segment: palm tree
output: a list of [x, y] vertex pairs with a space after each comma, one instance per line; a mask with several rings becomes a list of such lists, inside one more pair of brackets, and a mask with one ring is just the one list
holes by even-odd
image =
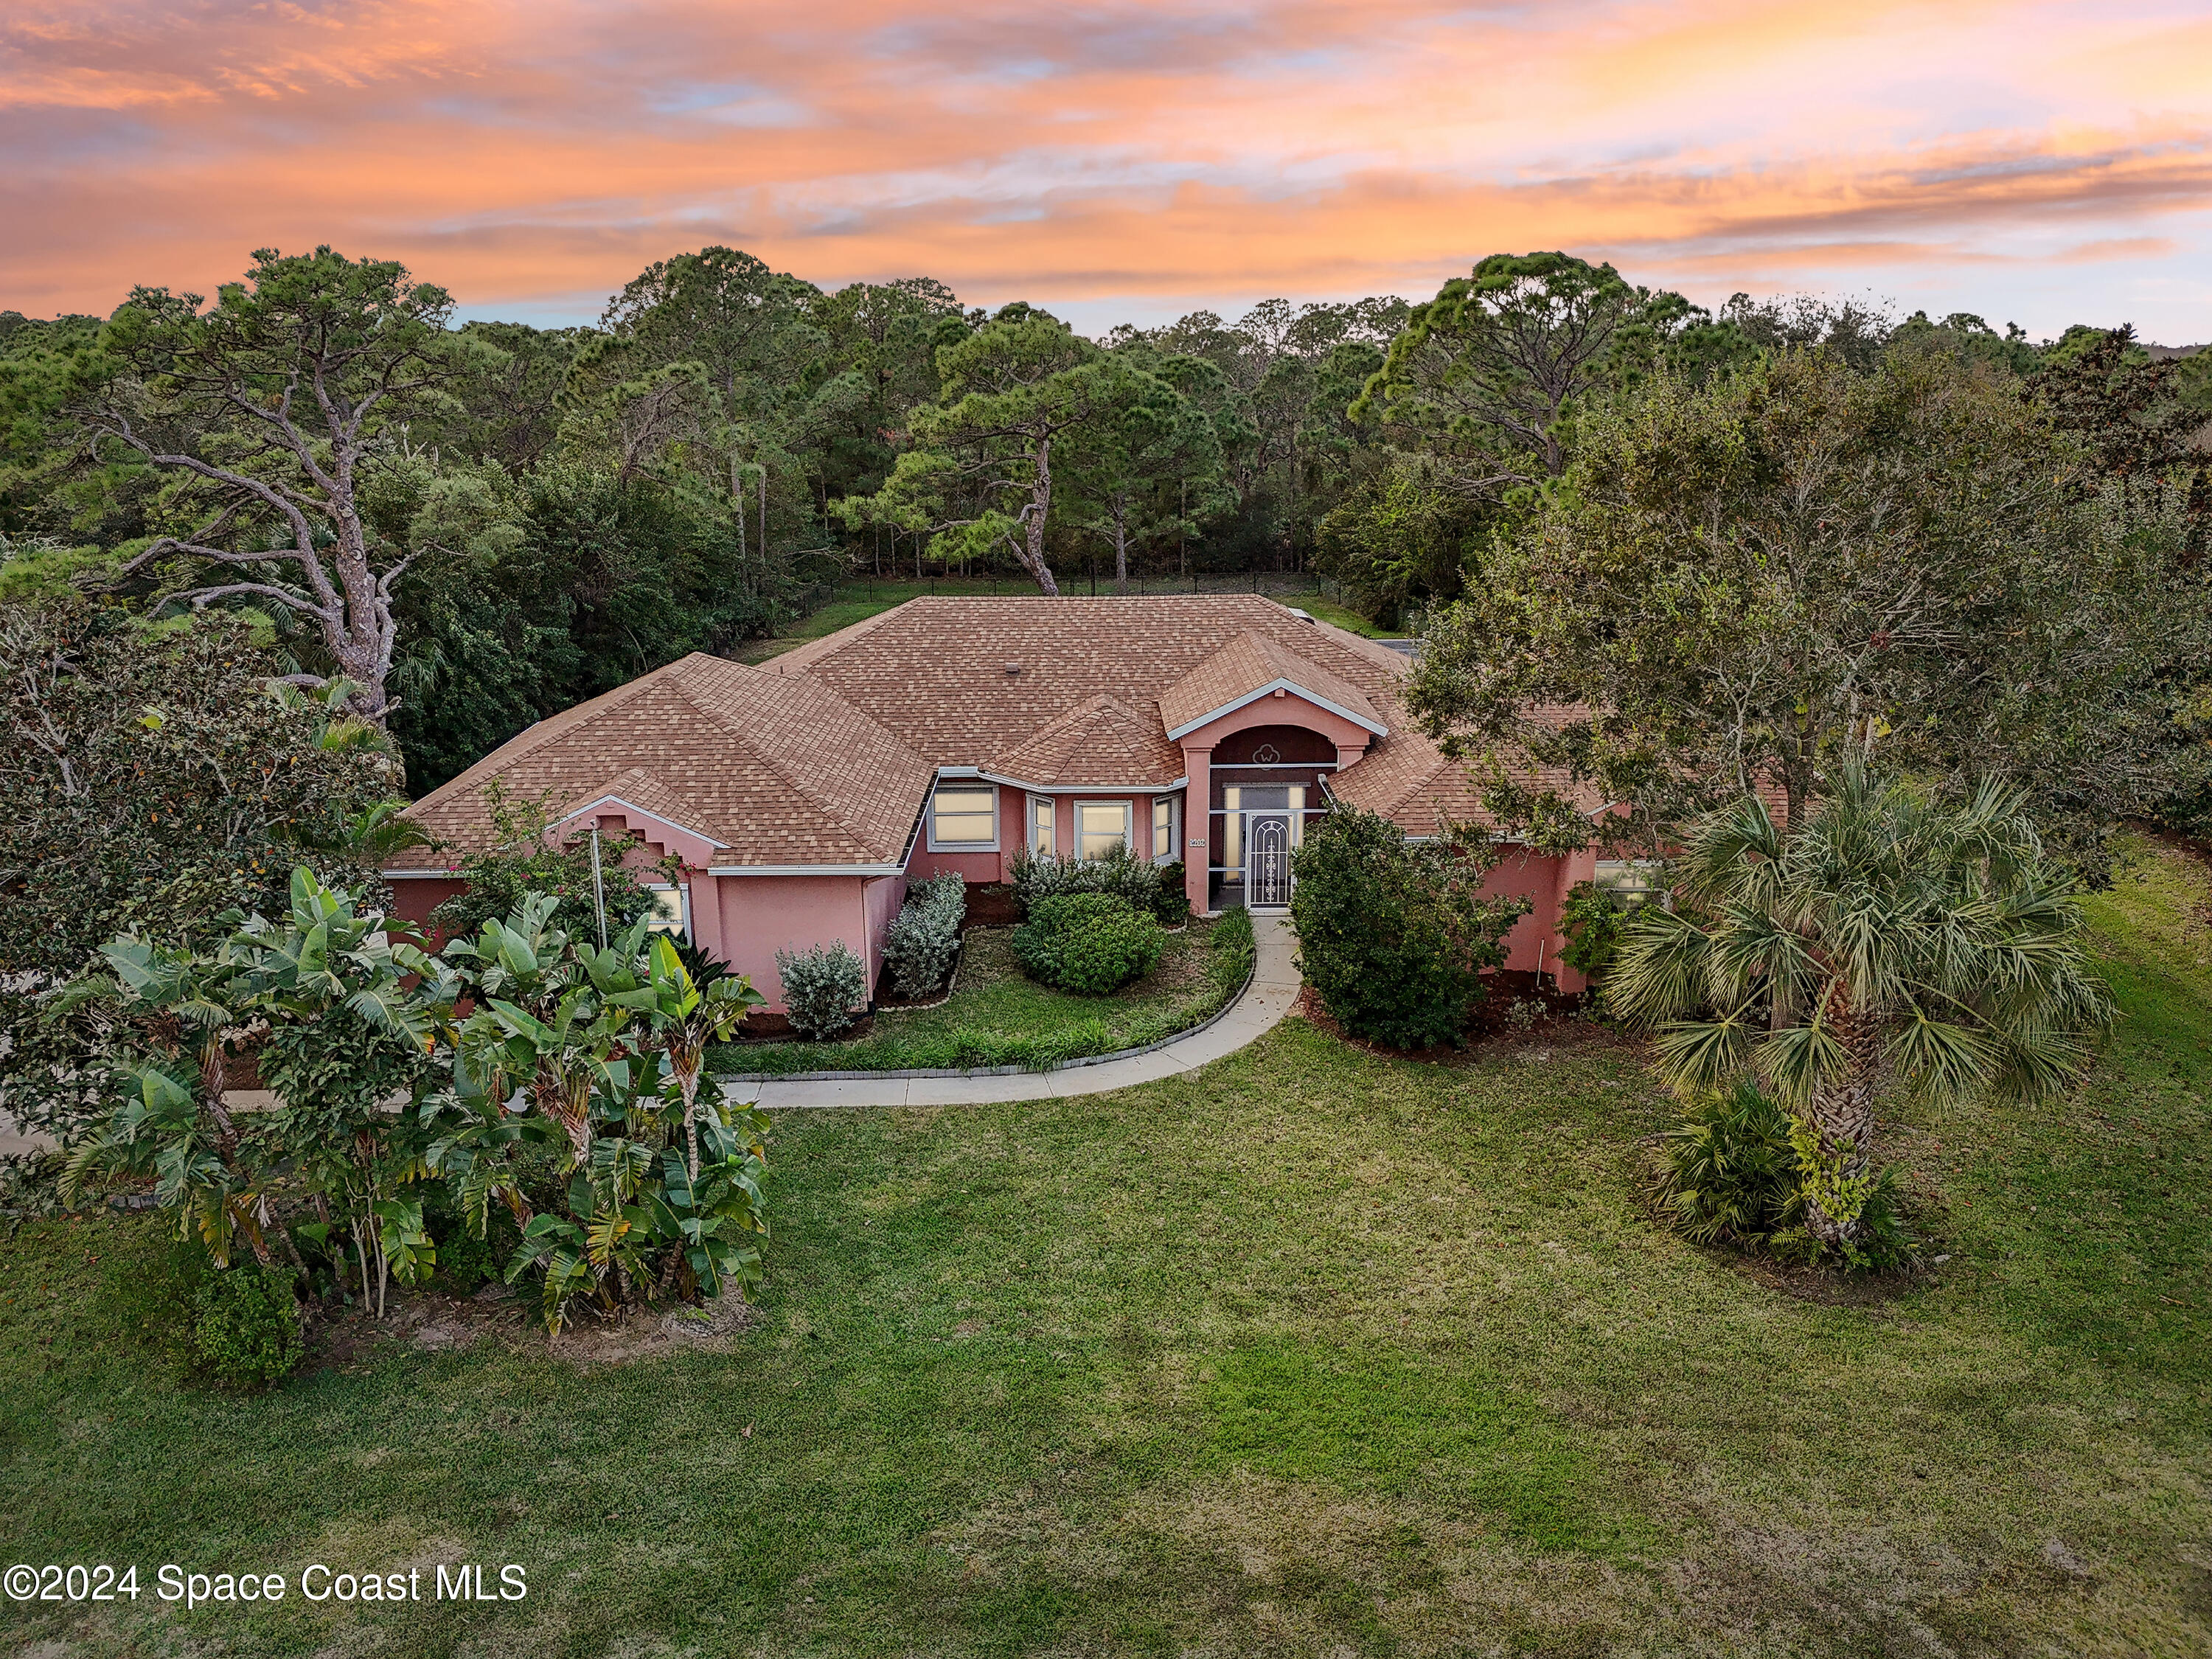
[[1964, 805], [1937, 801], [1906, 785], [1851, 770], [1800, 830], [1786, 839], [1755, 795], [1698, 822], [1673, 870], [1681, 911], [1648, 906], [1632, 921], [1607, 988], [1608, 1000], [1630, 1020], [1658, 1028], [1657, 1061], [1680, 1091], [1717, 1090], [1754, 1073], [1790, 1111], [1806, 1186], [1808, 1227], [1826, 1247], [1843, 1251], [1857, 1237], [1859, 1210], [1875, 1180], [1868, 1165], [1875, 1103], [1887, 1085], [1939, 1102], [1985, 1090], [2023, 1099], [2050, 1098], [2078, 1079], [2112, 1014], [2108, 991], [2088, 962], [2079, 883], [2047, 858], [2014, 791], [1986, 783]]

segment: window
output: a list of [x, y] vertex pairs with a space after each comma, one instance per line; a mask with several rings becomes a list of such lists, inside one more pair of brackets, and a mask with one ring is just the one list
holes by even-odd
[[1128, 847], [1131, 835], [1131, 812], [1129, 802], [1083, 802], [1077, 805], [1078, 850], [1081, 859], [1088, 862], [1105, 858], [1114, 846]]
[[996, 790], [989, 786], [940, 787], [932, 799], [930, 839], [933, 848], [952, 850], [993, 850], [996, 845]]
[[1051, 857], [1056, 851], [1056, 804], [1052, 797], [1033, 796], [1029, 799], [1030, 824], [1029, 849], [1033, 855], [1039, 857]]
[[671, 886], [649, 886], [646, 890], [653, 907], [648, 927], [650, 932], [680, 936], [686, 936], [684, 894], [679, 887]]
[[1630, 908], [1656, 898], [1664, 899], [1661, 889], [1663, 865], [1653, 860], [1599, 860], [1595, 863], [1595, 886], [1609, 893]]
[[1243, 788], [1240, 786], [1226, 786], [1224, 790], [1224, 866], [1225, 880], [1234, 883], [1243, 880]]
[[1156, 863], [1171, 862], [1181, 858], [1176, 797], [1155, 797], [1152, 802], [1152, 845], [1153, 859]]

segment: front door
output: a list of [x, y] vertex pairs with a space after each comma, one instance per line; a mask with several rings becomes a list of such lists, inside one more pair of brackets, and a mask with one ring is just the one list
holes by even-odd
[[1247, 904], [1252, 907], [1278, 907], [1288, 904], [1290, 890], [1290, 821], [1287, 813], [1252, 813], [1249, 817], [1249, 842]]

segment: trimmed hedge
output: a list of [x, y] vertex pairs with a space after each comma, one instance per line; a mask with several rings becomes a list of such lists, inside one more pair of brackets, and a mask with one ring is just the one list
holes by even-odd
[[959, 931], [965, 910], [965, 880], [957, 872], [945, 872], [932, 878], [910, 884], [904, 902], [886, 933], [883, 951], [898, 995], [917, 999], [936, 990], [944, 981], [959, 947]]
[[1025, 972], [1042, 983], [1080, 994], [1103, 995], [1141, 977], [1157, 965], [1164, 945], [1163, 931], [1154, 915], [1139, 911], [1122, 897], [1102, 891], [1041, 898], [1030, 908], [1030, 920], [1012, 935], [1012, 947]]

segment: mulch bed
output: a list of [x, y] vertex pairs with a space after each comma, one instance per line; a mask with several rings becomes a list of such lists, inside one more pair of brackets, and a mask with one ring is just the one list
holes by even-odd
[[[1348, 1046], [1386, 1058], [1443, 1066], [1464, 1065], [1480, 1057], [1480, 1052], [1534, 1048], [1553, 1048], [1621, 1041], [1617, 1033], [1577, 1017], [1584, 1001], [1579, 994], [1562, 994], [1529, 971], [1486, 975], [1486, 999], [1470, 1013], [1462, 1045], [1439, 1044], [1414, 1049], [1400, 1048], [1350, 1035], [1327, 1011], [1312, 986], [1302, 987], [1295, 1009], [1298, 1015]], [[1506, 1016], [1515, 1004], [1534, 1000], [1544, 1004], [1546, 1016], [1527, 1028], [1515, 1026]]]
[[1020, 924], [1024, 919], [1010, 884], [969, 885], [965, 893], [966, 906], [961, 927], [963, 932], [975, 927], [1012, 927]]

